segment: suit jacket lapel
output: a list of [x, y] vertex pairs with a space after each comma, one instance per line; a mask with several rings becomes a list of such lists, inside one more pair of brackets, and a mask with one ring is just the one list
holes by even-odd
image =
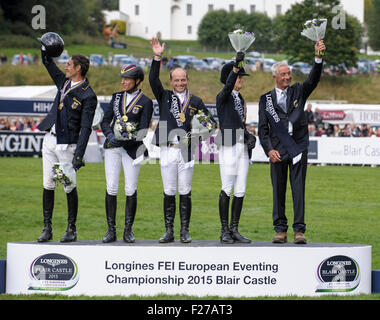
[[287, 92], [287, 113], [289, 114], [293, 111], [294, 107], [293, 102], [292, 104], [293, 98], [293, 91], [291, 87], [289, 85]]
[[277, 112], [280, 111], [283, 113], [284, 112], [282, 108], [279, 106], [278, 106], [277, 102], [277, 98], [276, 89], [274, 88], [271, 92], [271, 93], [273, 104]]

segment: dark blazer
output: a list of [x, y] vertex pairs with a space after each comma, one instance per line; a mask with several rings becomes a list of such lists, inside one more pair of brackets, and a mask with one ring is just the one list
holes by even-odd
[[[240, 116], [236, 110], [233, 95], [232, 97], [232, 92], [238, 76], [238, 74], [232, 71], [231, 71], [223, 88], [218, 94], [216, 98], [216, 105], [219, 122], [220, 131], [216, 139], [218, 144], [227, 145], [235, 145], [239, 140], [243, 140], [240, 142], [248, 142], [248, 136], [252, 134], [248, 132], [245, 127], [245, 121], [246, 120], [242, 121]], [[225, 133], [232, 134], [232, 138], [231, 143], [225, 137]], [[241, 94], [239, 92], [239, 98], [240, 96], [242, 106], [244, 106], [245, 102]], [[238, 132], [240, 132], [242, 136], [237, 135]], [[225, 129], [229, 129], [228, 131]]]
[[[153, 101], [144, 95], [142, 96], [133, 108], [126, 114], [128, 117], [128, 121], [139, 123], [137, 128], [138, 132], [136, 140], [120, 141], [120, 145], [125, 149], [130, 157], [135, 159], [146, 152], [146, 148], [142, 140], [144, 139], [148, 131], [153, 111]], [[118, 105], [120, 115], [123, 115], [123, 92], [118, 92], [113, 94], [109, 105], [105, 111], [103, 119], [100, 125], [103, 132], [106, 137], [109, 133], [113, 132], [115, 122], [114, 105], [117, 95], [120, 97]], [[104, 144], [104, 148], [109, 148], [107, 138]]]
[[[179, 125], [172, 112], [171, 113], [172, 98], [175, 93], [171, 90], [165, 90], [159, 78], [160, 62], [153, 59], [149, 76], [150, 85], [159, 105], [159, 111], [160, 115], [159, 122], [155, 131], [154, 142], [157, 146], [164, 145], [168, 145], [169, 134], [172, 130], [181, 129], [187, 133], [191, 132], [191, 121], [193, 117], [199, 110], [203, 110], [206, 115], [210, 114], [207, 108], [203, 103], [202, 99], [192, 94], [191, 95], [189, 106], [185, 113], [186, 121]], [[192, 149], [195, 147], [190, 144], [187, 151], [187, 161], [191, 161], [193, 158], [193, 154]]]
[[268, 156], [268, 152], [274, 149], [279, 151], [281, 157], [286, 156], [288, 153], [271, 127], [265, 111], [266, 105], [266, 95], [271, 94], [275, 110], [280, 118], [280, 121], [287, 129], [289, 125], [289, 118], [292, 118], [293, 134], [292, 136], [296, 143], [298, 143], [308, 135], [308, 122], [304, 110], [305, 103], [310, 95], [316, 87], [321, 77], [323, 63], [314, 63], [311, 71], [304, 83], [297, 82], [287, 88], [287, 113], [285, 113], [281, 107], [277, 105], [277, 98], [275, 88], [260, 97], [259, 108], [259, 117], [258, 132], [261, 144], [267, 156]]
[[52, 107], [50, 111], [43, 121], [39, 124], [38, 129], [41, 131], [49, 131], [54, 124], [56, 125], [57, 144], [77, 144], [75, 156], [83, 157], [85, 152], [90, 135], [92, 131], [92, 125], [97, 103], [97, 98], [94, 92], [90, 86], [87, 78], [84, 83], [71, 91], [66, 95], [63, 101], [64, 106], [62, 110], [58, 110], [61, 94], [61, 90], [67, 80], [64, 73], [56, 66], [52, 59], [43, 59], [42, 60], [49, 74], [57, 87], [58, 91], [55, 97]]

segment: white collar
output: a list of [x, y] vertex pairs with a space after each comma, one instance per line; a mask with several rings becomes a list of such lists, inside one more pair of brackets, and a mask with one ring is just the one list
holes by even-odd
[[275, 87], [276, 92], [277, 94], [281, 94], [283, 92], [287, 93], [288, 87], [284, 90], [281, 89], [277, 87]]

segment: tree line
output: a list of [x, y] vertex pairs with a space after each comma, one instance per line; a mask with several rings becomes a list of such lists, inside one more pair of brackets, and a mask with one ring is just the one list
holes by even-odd
[[201, 44], [208, 47], [231, 48], [227, 34], [240, 26], [244, 26], [245, 30], [255, 33], [256, 39], [249, 50], [269, 53], [280, 52], [289, 56], [290, 60], [308, 62], [312, 61], [314, 55], [312, 42], [301, 35], [304, 23], [308, 20], [316, 18], [324, 18], [328, 19], [325, 41], [327, 48], [325, 59], [326, 63], [339, 68], [352, 67], [356, 65], [361, 44], [361, 40], [363, 33], [363, 28], [358, 20], [354, 17], [349, 15], [341, 9], [339, 0], [304, 0], [303, 2], [294, 4], [284, 15], [278, 15], [272, 19], [263, 13], [249, 13], [245, 11], [229, 12], [222, 10], [210, 11], [203, 18], [198, 29], [198, 37]]
[[104, 19], [102, 10], [118, 10], [118, 0], [19, 0], [2, 0], [0, 6], [0, 34], [12, 34], [33, 37], [41, 34], [41, 30], [35, 30], [32, 26], [32, 21], [35, 15], [32, 11], [33, 6], [43, 6], [45, 10], [46, 24], [46, 30], [69, 35], [76, 33], [82, 33], [91, 36], [97, 36], [102, 34], [104, 23]]

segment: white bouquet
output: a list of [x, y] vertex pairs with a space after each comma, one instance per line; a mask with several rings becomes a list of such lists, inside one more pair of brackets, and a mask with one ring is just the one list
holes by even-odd
[[55, 163], [52, 168], [53, 174], [53, 180], [56, 182], [62, 183], [64, 187], [70, 186], [72, 184], [75, 177], [75, 171], [71, 163]]
[[138, 124], [133, 122], [128, 122], [127, 118], [122, 117], [121, 119], [117, 119], [115, 122], [114, 131], [115, 138], [122, 141], [131, 140], [135, 139], [137, 135], [137, 128]]
[[[317, 42], [324, 39], [327, 25], [327, 19], [312, 19], [314, 20], [309, 20], [305, 22], [304, 26], [304, 30], [300, 34], [315, 42]], [[325, 52], [321, 51], [317, 53], [322, 56]]]
[[251, 45], [255, 40], [255, 36], [253, 32], [248, 32], [243, 30], [243, 28], [239, 28], [234, 31], [229, 33], [228, 35], [232, 46], [236, 52], [237, 52], [241, 51], [245, 53], [246, 51]]
[[206, 115], [203, 110], [198, 110], [197, 114], [194, 115], [191, 122], [191, 132], [188, 132], [186, 136], [182, 137], [185, 144], [190, 144], [192, 135], [193, 136], [200, 135], [204, 135], [209, 133], [214, 129], [216, 129], [217, 125], [212, 119], [210, 114]]

